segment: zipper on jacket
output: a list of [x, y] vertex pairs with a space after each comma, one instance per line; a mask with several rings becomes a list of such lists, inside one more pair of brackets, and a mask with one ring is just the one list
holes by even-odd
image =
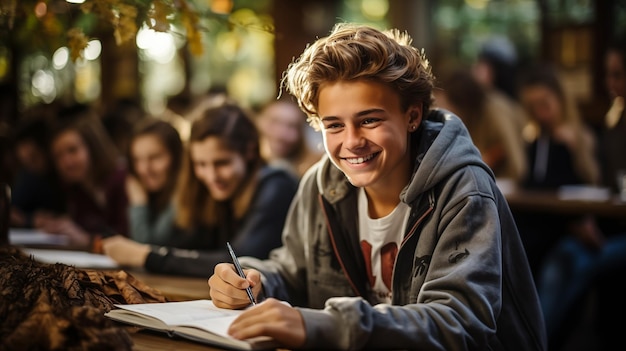
[[[425, 212], [421, 215], [413, 225], [410, 230], [407, 234], [403, 239], [399, 248], [398, 252], [400, 252], [400, 250], [404, 245], [407, 240], [410, 239], [415, 232], [417, 228], [426, 217], [434, 210], [435, 204], [434, 195], [432, 190], [431, 190], [428, 195], [429, 204], [429, 208], [427, 208]], [[395, 262], [394, 264], [394, 270], [395, 268]]]
[[[323, 211], [328, 232], [335, 255], [349, 283], [356, 295], [367, 299], [367, 297], [362, 295], [350, 275], [349, 275], [344, 262], [343, 263], [342, 257], [339, 253], [335, 240], [334, 233], [332, 229], [327, 211], [323, 201], [323, 197], [319, 194], [318, 200]], [[435, 208], [435, 200], [433, 191], [431, 190], [428, 195], [429, 206], [413, 225], [408, 233], [403, 240], [398, 251], [398, 255], [405, 243], [415, 232], [417, 228], [424, 220]], [[395, 260], [392, 272], [395, 277], [395, 268], [397, 260]], [[392, 281], [394, 281], [394, 277], [392, 275]]]
[[[396, 267], [400, 253], [406, 242], [413, 236], [416, 231], [418, 227], [435, 208], [435, 202], [434, 189], [431, 189], [428, 194], [429, 207], [422, 214], [416, 221], [402, 241], [392, 268], [392, 288], [397, 284], [394, 284], [395, 280], [396, 271]], [[393, 296], [394, 292], [392, 289], [392, 300], [393, 302]]]
[[344, 274], [353, 290], [357, 296], [367, 299], [367, 297], [362, 295], [354, 282], [348, 273], [344, 263], [341, 256], [338, 251], [334, 235], [324, 203], [321, 193], [318, 198], [321, 207], [323, 211], [325, 220], [333, 248], [336, 257], [341, 267]]

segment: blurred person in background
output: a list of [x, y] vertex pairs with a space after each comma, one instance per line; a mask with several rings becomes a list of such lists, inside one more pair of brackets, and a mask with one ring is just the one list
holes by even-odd
[[[604, 238], [600, 246], [591, 246], [571, 237], [564, 237], [547, 258], [542, 274], [541, 283], [544, 299], [550, 298], [549, 303], [548, 317], [556, 322], [570, 319], [573, 313], [580, 313], [578, 307], [591, 291], [596, 310], [593, 326], [598, 336], [596, 344], [599, 349], [606, 350], [623, 348], [623, 331], [626, 326], [621, 317], [626, 313], [626, 303], [623, 298], [626, 294], [626, 282], [623, 278], [626, 272], [626, 219], [598, 217], [597, 223], [602, 232]], [[626, 167], [626, 118], [624, 118], [624, 99], [626, 95], [626, 37], [613, 40], [606, 51], [604, 64], [606, 86], [612, 100], [612, 105], [606, 116], [604, 127], [600, 133], [598, 158], [602, 167], [602, 185], [618, 193], [620, 177], [625, 175]], [[560, 333], [572, 333], [571, 327]]]
[[162, 120], [150, 117], [146, 117], [138, 122], [130, 138], [127, 157], [129, 161], [129, 174], [126, 180], [126, 187], [129, 204], [129, 221], [130, 237], [137, 242], [150, 244], [163, 245], [169, 242], [174, 234], [174, 226], [175, 214], [173, 200], [182, 163], [183, 153], [183, 144], [177, 131], [171, 124]]
[[120, 161], [116, 148], [108, 137], [98, 117], [91, 114], [89, 110], [80, 108], [61, 112], [56, 124], [52, 129], [50, 149], [55, 167], [62, 183], [67, 202], [67, 215], [39, 214], [34, 219], [34, 226], [50, 233], [64, 234], [70, 238], [71, 245], [89, 249], [96, 249], [97, 239], [115, 233], [127, 235], [128, 229], [127, 208], [128, 204], [125, 188], [126, 168]]
[[65, 212], [65, 201], [63, 192], [49, 153], [50, 123], [49, 119], [38, 114], [33, 116], [26, 114], [19, 119], [13, 133], [12, 148], [16, 162], [17, 170], [15, 178], [11, 188], [12, 200], [10, 222], [12, 227], [25, 227], [29, 228], [33, 226], [33, 218], [36, 213], [46, 213], [59, 215]]
[[[521, 100], [531, 120], [523, 132], [528, 144], [526, 149], [528, 170], [521, 187], [528, 189], [538, 189], [556, 191], [561, 185], [586, 184], [597, 184], [599, 177], [599, 167], [594, 156], [595, 143], [593, 134], [582, 122], [578, 112], [563, 89], [557, 73], [554, 68], [546, 65], [538, 65], [528, 69], [520, 83], [520, 94]], [[546, 254], [563, 234], [571, 230], [566, 228], [570, 224], [574, 227], [585, 228], [578, 222], [579, 218], [561, 217], [545, 214], [532, 213], [528, 215], [516, 214], [516, 221], [525, 244], [531, 267], [535, 276]], [[596, 230], [587, 230], [583, 236], [594, 245], [599, 245], [601, 239]], [[582, 221], [589, 224], [587, 220]]]
[[312, 150], [309, 146], [305, 129], [310, 127], [306, 123], [307, 117], [296, 104], [287, 98], [269, 102], [261, 110], [257, 117], [257, 124], [261, 138], [261, 155], [271, 164], [277, 166], [284, 167], [300, 178], [310, 166], [319, 160], [323, 153], [318, 150]]
[[[520, 97], [531, 118], [531, 124], [525, 133], [530, 139], [528, 151], [529, 171], [524, 187], [531, 189], [557, 190], [560, 186], [577, 184], [586, 185], [597, 185], [599, 181], [599, 166], [595, 158], [596, 142], [591, 130], [584, 124], [572, 100], [564, 90], [557, 71], [549, 65], [539, 65], [528, 70], [520, 81]], [[581, 292], [589, 283], [585, 273], [569, 274], [579, 269], [577, 260], [585, 258], [570, 250], [574, 246], [585, 247], [595, 252], [601, 250], [605, 244], [605, 238], [594, 217], [587, 215], [575, 216], [535, 214], [516, 218], [536, 276], [538, 290], [551, 349], [558, 349], [563, 346], [575, 320], [566, 318]]]
[[520, 94], [521, 100], [530, 118], [530, 122], [524, 131], [524, 136], [529, 144], [527, 150], [528, 154], [529, 170], [523, 186], [530, 188], [542, 188], [555, 189], [561, 185], [576, 184], [587, 184], [594, 185], [599, 183], [599, 166], [595, 157], [596, 143], [594, 135], [589, 127], [585, 125], [573, 100], [564, 90], [557, 71], [553, 67], [546, 65], [541, 65], [529, 69], [523, 77], [520, 83]]
[[176, 224], [178, 232], [168, 245], [159, 246], [143, 244], [118, 236], [103, 240], [104, 252], [122, 265], [133, 267], [145, 267], [148, 271], [167, 274], [206, 277], [217, 263], [231, 261], [225, 242], [230, 241], [235, 251], [239, 254], [262, 258], [266, 258], [271, 250], [281, 244], [281, 232], [288, 209], [297, 188], [297, 179], [285, 170], [266, 165], [260, 153], [258, 132], [254, 123], [242, 108], [233, 103], [227, 102], [218, 105], [209, 105], [192, 124], [189, 143], [185, 158], [186, 166], [181, 176], [176, 207]]
[[518, 64], [517, 51], [513, 44], [508, 38], [501, 36], [495, 36], [486, 41], [481, 48], [476, 61], [472, 68], [472, 73], [478, 82], [485, 88], [487, 95], [487, 103], [493, 109], [499, 111], [499, 115], [503, 118], [505, 123], [511, 123], [515, 126], [515, 130], [521, 131], [527, 122], [528, 118], [520, 104], [517, 90]]
[[[602, 166], [603, 184], [611, 188], [615, 193], [624, 187], [618, 185], [618, 177], [622, 177], [626, 177], [626, 157], [624, 153], [626, 149], [626, 112], [624, 100], [626, 97], [626, 37], [622, 37], [614, 40], [609, 47], [606, 53], [604, 65], [605, 69], [605, 81], [612, 103], [610, 110], [606, 113], [604, 130], [601, 132], [599, 157]], [[623, 178], [619, 181], [626, 181]]]
[[507, 117], [500, 115], [498, 110], [494, 110], [492, 105], [487, 104], [487, 95], [485, 90], [468, 70], [460, 69], [452, 72], [442, 79], [440, 89], [434, 90], [436, 98], [436, 105], [449, 110], [459, 116], [467, 127], [473, 142], [479, 150], [484, 161], [493, 171], [497, 178], [508, 178], [519, 184], [526, 171], [526, 157], [519, 131], [515, 129], [513, 124], [504, 122]]

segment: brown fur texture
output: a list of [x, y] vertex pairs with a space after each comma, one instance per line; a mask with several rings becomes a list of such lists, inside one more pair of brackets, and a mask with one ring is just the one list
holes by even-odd
[[83, 270], [63, 264], [45, 264], [37, 262], [13, 246], [0, 246], [0, 351], [13, 350], [131, 350], [132, 340], [124, 328], [105, 317], [104, 313], [112, 309], [114, 304], [128, 304], [158, 302], [166, 302], [166, 298], [157, 290], [149, 287], [124, 271], [105, 271]]

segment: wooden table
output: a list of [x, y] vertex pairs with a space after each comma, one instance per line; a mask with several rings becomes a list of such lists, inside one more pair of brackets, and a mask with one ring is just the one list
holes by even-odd
[[210, 299], [208, 283], [208, 276], [205, 278], [201, 278], [177, 276], [163, 275], [150, 273], [139, 269], [130, 269], [126, 271], [150, 287], [160, 290], [169, 301], [179, 301], [201, 299]]
[[145, 330], [140, 330], [139, 328], [129, 327], [128, 330], [133, 342], [133, 350], [140, 351], [176, 351], [180, 350], [199, 351], [224, 350], [223, 349], [195, 342], [180, 338], [171, 338], [164, 334]]
[[587, 214], [602, 217], [626, 220], [626, 202], [621, 201], [614, 196], [604, 200], [562, 199], [557, 192], [518, 190], [504, 194], [509, 206], [513, 212], [537, 212], [567, 215], [576, 215]]

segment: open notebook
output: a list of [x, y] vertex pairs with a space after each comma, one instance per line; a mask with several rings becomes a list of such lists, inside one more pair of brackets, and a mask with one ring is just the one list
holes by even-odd
[[118, 321], [166, 333], [172, 337], [176, 336], [212, 345], [233, 349], [251, 350], [272, 349], [277, 346], [273, 340], [267, 337], [244, 340], [238, 340], [228, 335], [227, 331], [229, 326], [242, 311], [216, 308], [210, 300], [193, 300], [191, 301], [122, 305], [114, 305], [118, 308], [105, 313], [106, 317]]

